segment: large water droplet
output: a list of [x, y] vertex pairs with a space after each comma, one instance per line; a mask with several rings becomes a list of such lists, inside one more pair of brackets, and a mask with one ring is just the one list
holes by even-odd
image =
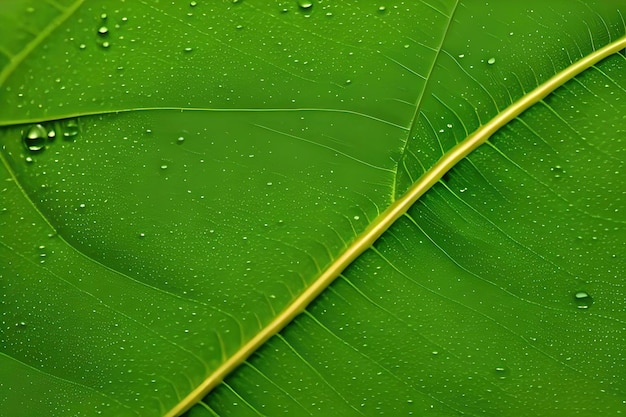
[[590, 307], [593, 303], [593, 299], [592, 298], [587, 292], [583, 291], [579, 291], [574, 294], [574, 299], [576, 306], [580, 309], [586, 309]]
[[63, 138], [66, 140], [74, 140], [79, 133], [79, 125], [77, 120], [75, 119], [70, 119], [64, 123], [62, 130], [63, 130]]
[[36, 124], [38, 125], [31, 126], [26, 132], [23, 138], [24, 144], [29, 151], [34, 152], [39, 152], [43, 150], [45, 146], [48, 135], [47, 130], [40, 124]]
[[301, 9], [305, 10], [309, 10], [312, 8], [313, 4], [313, 2], [309, 0], [297, 0], [298, 5]]
[[494, 57], [492, 57], [488, 59], [487, 63], [490, 65], [491, 65], [495, 64], [496, 60]]

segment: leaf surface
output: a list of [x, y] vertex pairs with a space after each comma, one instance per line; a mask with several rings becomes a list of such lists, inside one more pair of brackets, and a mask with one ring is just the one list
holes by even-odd
[[[31, 4], [16, 1], [2, 7], [4, 69], [0, 74], [3, 178], [0, 236], [3, 318], [1, 367], [8, 375], [2, 407], [28, 415], [161, 415], [176, 406], [316, 281], [375, 219], [450, 148], [552, 75], [624, 34], [623, 7], [617, 2], [497, 5], [457, 2], [366, 4], [331, 3], [267, 5], [261, 2], [56, 2]], [[285, 412], [308, 415], [517, 415], [520, 408], [536, 415], [611, 415], [624, 408], [624, 263], [619, 248], [624, 239], [621, 182], [626, 74], [623, 54], [616, 54], [581, 74], [499, 131], [491, 140], [449, 172], [280, 335], [273, 338], [189, 414], [196, 415], [275, 415]]]

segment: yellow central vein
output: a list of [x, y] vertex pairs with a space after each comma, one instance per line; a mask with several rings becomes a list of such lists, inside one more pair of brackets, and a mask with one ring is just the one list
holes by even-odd
[[254, 337], [241, 347], [234, 355], [229, 358], [183, 400], [167, 413], [165, 417], [173, 417], [181, 414], [197, 402], [216, 386], [233, 370], [269, 339], [281, 330], [297, 316], [341, 274], [343, 270], [364, 252], [429, 189], [434, 185], [454, 166], [479, 146], [488, 140], [494, 133], [572, 78], [605, 58], [626, 48], [626, 35], [574, 63], [551, 78], [515, 102], [446, 153], [400, 198], [392, 204], [372, 222], [340, 256], [320, 275], [316, 281], [299, 296]]

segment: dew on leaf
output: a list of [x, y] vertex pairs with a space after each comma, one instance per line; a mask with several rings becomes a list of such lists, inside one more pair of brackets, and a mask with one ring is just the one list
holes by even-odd
[[106, 26], [102, 26], [98, 29], [98, 33], [101, 35], [106, 35], [108, 32], [109, 31], [107, 27]]
[[301, 9], [305, 10], [309, 10], [311, 9], [313, 5], [312, 1], [308, 0], [297, 0], [298, 5]]
[[509, 369], [502, 366], [500, 366], [495, 368], [495, 373], [498, 378], [502, 380], [507, 378], [509, 376], [510, 372], [510, 370]]
[[492, 57], [488, 59], [487, 63], [490, 65], [491, 65], [495, 64], [496, 60], [494, 57]]
[[583, 291], [579, 291], [574, 294], [574, 299], [576, 306], [580, 309], [586, 309], [590, 307], [593, 303], [593, 299], [592, 298], [587, 292]]
[[48, 132], [40, 123], [29, 128], [26, 132], [23, 138], [24, 144], [29, 151], [34, 152], [38, 152], [43, 150], [45, 146], [46, 141], [48, 137]]
[[378, 10], [380, 13], [384, 13], [386, 11], [386, 7], [384, 6], [380, 6], [379, 5]]
[[557, 165], [555, 166], [550, 168], [551, 172], [553, 173], [555, 178], [560, 178], [564, 172], [563, 168], [559, 165]]
[[63, 125], [62, 129], [63, 133], [63, 138], [66, 140], [74, 140], [79, 133], [79, 125], [77, 120], [75, 119], [71, 119], [67, 121]]
[[179, 144], [183, 144], [185, 140], [184, 137], [180, 136], [182, 137], [178, 137], [176, 143]]

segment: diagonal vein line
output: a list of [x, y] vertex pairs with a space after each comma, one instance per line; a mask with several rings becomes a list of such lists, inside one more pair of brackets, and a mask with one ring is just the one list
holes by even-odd
[[58, 27], [70, 17], [82, 5], [84, 0], [77, 0], [60, 15], [41, 31], [38, 34], [21, 52], [11, 58], [11, 60], [7, 66], [0, 72], [0, 85], [4, 84], [6, 80], [23, 60], [44, 40]]
[[392, 201], [394, 201], [397, 190], [398, 170], [399, 172], [400, 162], [405, 158], [403, 158], [406, 153], [411, 133], [413, 128], [420, 113], [420, 110], [423, 99], [434, 69], [439, 59], [439, 57], [443, 50], [443, 45], [450, 29], [456, 11], [458, 7], [458, 0], [449, 16], [448, 24], [445, 29], [432, 64], [425, 76], [425, 83], [414, 105], [415, 107], [415, 111], [409, 125], [406, 139], [394, 171], [395, 171], [395, 176], [393, 182], [393, 188], [391, 194]]
[[197, 402], [218, 384], [233, 370], [269, 339], [280, 331], [296, 317], [340, 275], [342, 271], [346, 268], [373, 244], [398, 218], [402, 217], [413, 204], [459, 162], [486, 141], [495, 133], [529, 108], [540, 101], [572, 78], [606, 58], [626, 48], [626, 35], [590, 54], [566, 68], [509, 106], [496, 116], [446, 153], [401, 197], [380, 214], [312, 284], [255, 336], [246, 343], [185, 398], [167, 413], [165, 417], [173, 417], [181, 414]]

